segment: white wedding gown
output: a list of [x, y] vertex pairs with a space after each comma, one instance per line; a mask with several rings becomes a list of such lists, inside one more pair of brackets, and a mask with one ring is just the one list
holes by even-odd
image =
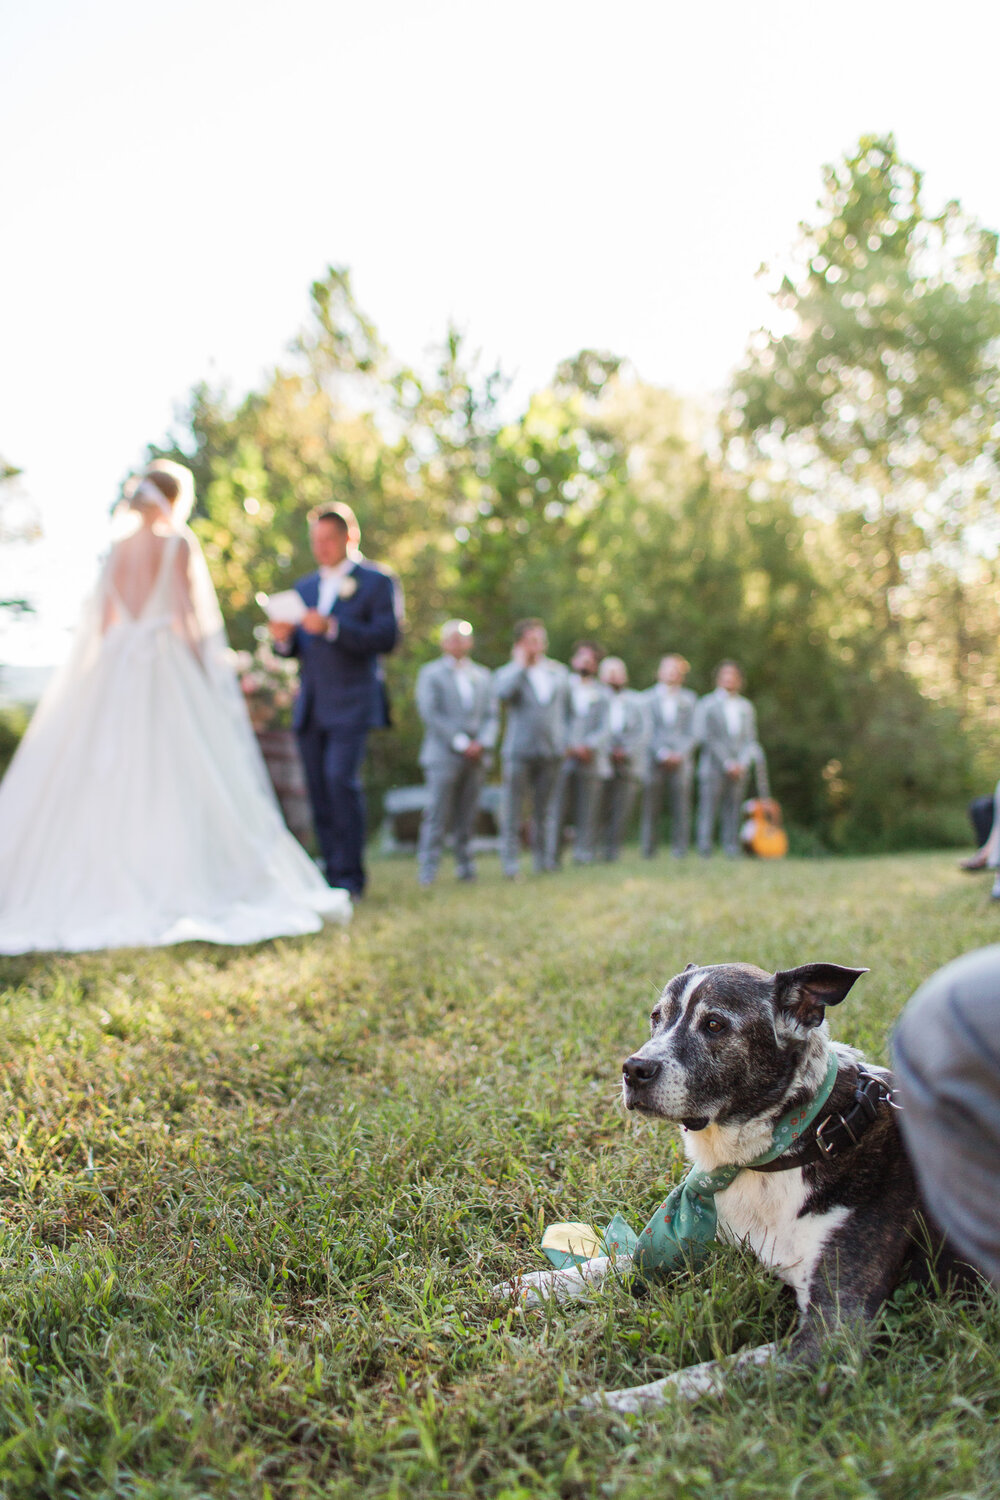
[[[194, 940], [235, 945], [319, 930], [324, 919], [347, 920], [352, 912], [348, 893], [330, 888], [283, 822], [227, 661], [232, 693], [206, 665], [209, 641], [200, 641], [184, 579], [187, 539], [174, 530], [145, 546], [152, 585], [133, 614], [115, 584], [115, 548], [70, 660], [46, 694], [0, 787], [0, 954], [156, 946]], [[218, 616], [218, 639], [226, 643]]]

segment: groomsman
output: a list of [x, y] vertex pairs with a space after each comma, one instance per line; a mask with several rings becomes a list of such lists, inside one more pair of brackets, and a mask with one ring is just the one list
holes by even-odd
[[420, 668], [416, 683], [416, 704], [426, 730], [419, 757], [430, 797], [422, 819], [418, 853], [418, 876], [420, 885], [429, 886], [437, 874], [443, 841], [451, 824], [458, 880], [472, 881], [476, 875], [469, 847], [490, 752], [496, 741], [498, 725], [490, 670], [470, 660], [475, 638], [471, 624], [463, 620], [450, 620], [441, 629], [442, 656]]
[[716, 689], [698, 702], [695, 718], [695, 737], [700, 749], [698, 768], [699, 791], [697, 825], [697, 844], [699, 853], [706, 858], [712, 853], [716, 820], [718, 816], [723, 852], [730, 857], [739, 856], [741, 811], [751, 765], [755, 765], [758, 794], [763, 797], [769, 796], [765, 760], [757, 735], [756, 715], [752, 704], [742, 694], [743, 672], [735, 661], [723, 661], [715, 672]]
[[659, 665], [657, 683], [644, 694], [650, 733], [643, 793], [641, 823], [641, 849], [644, 857], [651, 858], [658, 847], [660, 814], [665, 789], [669, 795], [672, 854], [681, 859], [689, 848], [693, 783], [695, 693], [683, 686], [690, 666], [683, 656], [675, 653], [663, 656]]
[[559, 771], [551, 803], [546, 835], [546, 853], [549, 866], [559, 866], [562, 836], [568, 808], [574, 827], [573, 859], [577, 863], [591, 863], [594, 856], [593, 844], [595, 803], [599, 786], [598, 761], [605, 731], [608, 701], [607, 690], [599, 683], [597, 675], [603, 653], [594, 642], [580, 641], [573, 650], [566, 706], [567, 716], [566, 753]]
[[554, 869], [556, 864], [545, 847], [545, 833], [554, 786], [566, 745], [568, 674], [566, 667], [547, 658], [547, 633], [541, 619], [525, 619], [515, 626], [511, 661], [494, 673], [494, 690], [497, 700], [506, 706], [506, 722], [501, 751], [502, 768], [501, 863], [504, 874], [513, 879], [519, 874], [519, 824], [525, 796], [531, 793], [531, 845], [535, 872]]
[[617, 861], [635, 795], [644, 772], [648, 735], [646, 707], [641, 694], [627, 690], [628, 674], [624, 661], [617, 657], [606, 657], [600, 666], [599, 677], [609, 693], [605, 733], [599, 763], [600, 785], [597, 822], [597, 842], [599, 852], [606, 861]]

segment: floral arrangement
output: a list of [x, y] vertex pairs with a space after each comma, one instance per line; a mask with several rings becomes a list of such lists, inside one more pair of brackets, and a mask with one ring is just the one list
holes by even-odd
[[238, 651], [233, 653], [235, 668], [254, 730], [258, 732], [289, 727], [291, 722], [291, 709], [295, 698], [298, 670], [295, 660], [278, 656], [268, 638], [259, 642], [253, 651]]

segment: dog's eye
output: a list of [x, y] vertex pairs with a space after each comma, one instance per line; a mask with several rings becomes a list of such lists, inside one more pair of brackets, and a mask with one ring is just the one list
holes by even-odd
[[710, 1015], [703, 1020], [702, 1025], [702, 1029], [711, 1034], [716, 1035], [723, 1033], [728, 1029], [728, 1022], [724, 1019], [715, 1015]]
[[658, 1007], [650, 1013], [650, 1020], [651, 1026], [655, 1027], [662, 1020], [661, 1012]]

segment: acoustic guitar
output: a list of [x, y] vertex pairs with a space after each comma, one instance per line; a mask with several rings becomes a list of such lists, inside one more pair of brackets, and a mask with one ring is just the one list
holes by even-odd
[[755, 857], [770, 859], [785, 857], [788, 851], [788, 837], [782, 825], [782, 814], [778, 802], [771, 798], [755, 798], [744, 804], [747, 817], [741, 829], [741, 842], [746, 853]]

